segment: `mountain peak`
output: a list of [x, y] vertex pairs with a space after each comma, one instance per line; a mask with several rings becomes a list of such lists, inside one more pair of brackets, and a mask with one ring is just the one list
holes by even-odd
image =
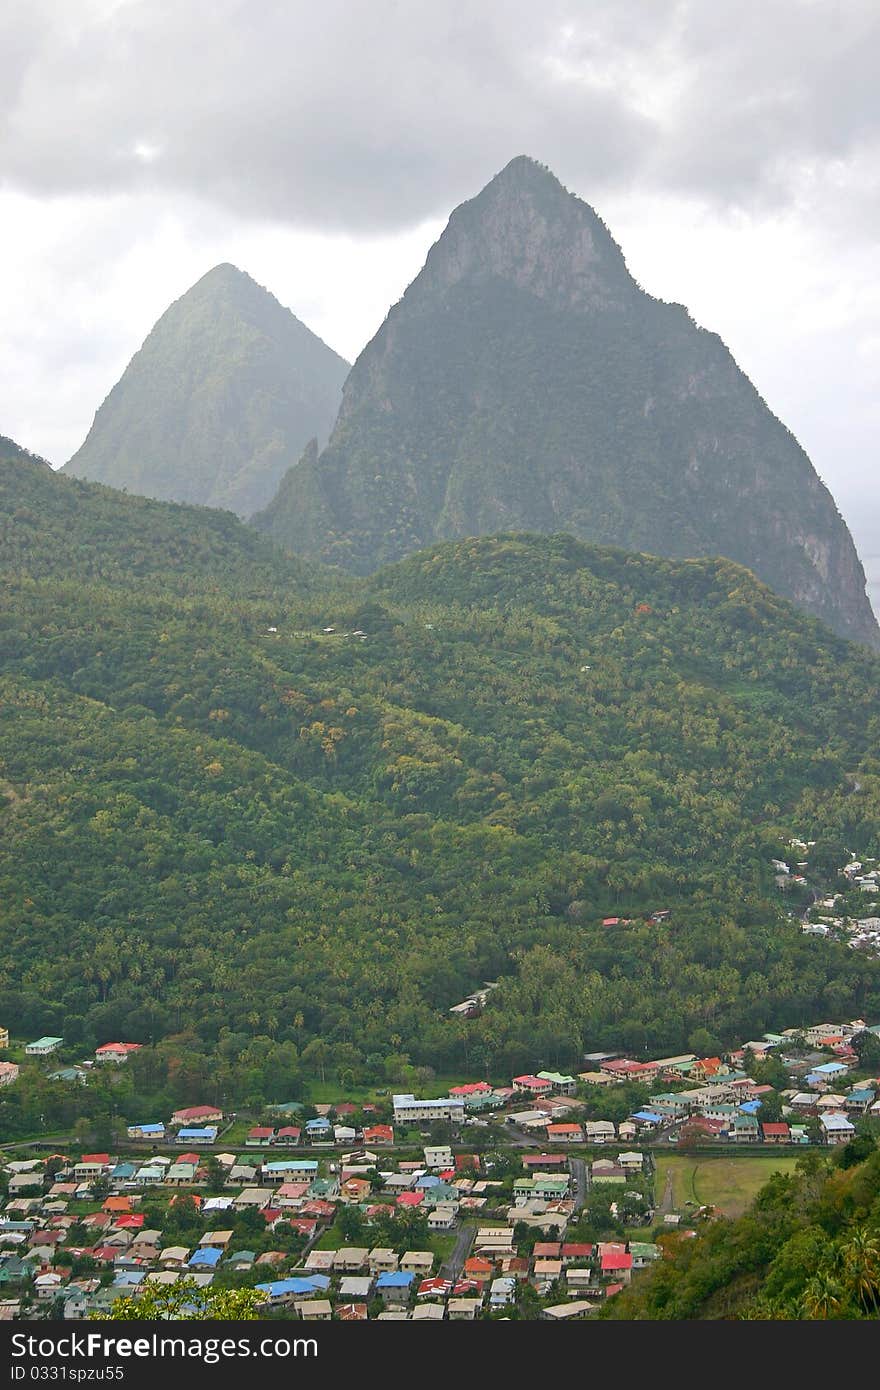
[[563, 308], [592, 309], [618, 307], [637, 289], [627, 270], [622, 253], [594, 209], [563, 187], [549, 168], [527, 155], [516, 156], [474, 197], [455, 209], [444, 232], [430, 253], [422, 277], [431, 288], [480, 275], [505, 280]]
[[227, 261], [211, 268], [164, 312], [97, 413], [87, 439], [67, 465], [69, 472], [149, 497], [219, 507], [247, 516], [264, 507], [311, 437], [326, 439], [337, 411], [349, 365], [248, 274]]
[[803, 450], [761, 399], [718, 337], [699, 328], [680, 305], [665, 303], [640, 290], [602, 219], [536, 161], [520, 154], [479, 193], [456, 209], [420, 272], [355, 364], [346, 382], [341, 410], [327, 448], [304, 459], [256, 523], [294, 551], [363, 573], [443, 539], [514, 531], [567, 532], [587, 541], [673, 557], [722, 555], [739, 563], [846, 635], [878, 644], [880, 635], [865, 592], [865, 576], [849, 533]]

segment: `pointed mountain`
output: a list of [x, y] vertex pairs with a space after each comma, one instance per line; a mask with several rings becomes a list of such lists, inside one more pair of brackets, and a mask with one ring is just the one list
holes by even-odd
[[248, 275], [226, 263], [213, 268], [163, 314], [98, 411], [84, 444], [65, 466], [70, 473], [150, 497], [226, 508], [246, 517], [269, 502], [286, 470], [297, 461], [311, 436], [325, 440], [336, 416], [348, 364]]
[[805, 452], [767, 406], [718, 336], [697, 326], [683, 306], [659, 301], [643, 291], [629, 273], [620, 249], [595, 211], [565, 189], [546, 168], [523, 156], [512, 161], [478, 196], [456, 209], [419, 274], [354, 365], [345, 385], [340, 413], [326, 449], [303, 459], [255, 524], [290, 548], [363, 574], [440, 539], [518, 530], [573, 533], [578, 538], [671, 557], [722, 555], [748, 566], [764, 581], [848, 637], [877, 644], [880, 633], [865, 592], [865, 577], [849, 532]]

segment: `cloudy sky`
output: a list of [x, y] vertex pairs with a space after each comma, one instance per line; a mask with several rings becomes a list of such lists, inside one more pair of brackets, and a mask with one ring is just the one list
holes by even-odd
[[519, 152], [539, 158], [602, 214], [646, 290], [687, 304], [698, 321], [720, 333], [773, 408], [799, 436], [863, 542], [872, 506], [880, 553], [880, 283], [877, 236], [880, 223], [880, 5], [874, 0], [417, 0], [6, 0], [0, 11], [0, 293], [0, 431], [60, 464], [80, 445], [96, 409], [159, 314], [212, 264], [229, 259], [251, 273], [337, 350], [354, 358], [418, 269], [451, 210]]

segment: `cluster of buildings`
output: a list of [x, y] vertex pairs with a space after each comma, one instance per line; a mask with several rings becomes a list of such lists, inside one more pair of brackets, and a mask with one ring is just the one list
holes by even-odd
[[[9, 1193], [0, 1215], [0, 1316], [19, 1315], [24, 1297], [28, 1312], [77, 1319], [108, 1308], [115, 1298], [187, 1278], [207, 1287], [228, 1272], [254, 1271], [253, 1282], [269, 1310], [281, 1307], [304, 1318], [473, 1319], [513, 1303], [520, 1283], [529, 1283], [540, 1297], [558, 1293], [560, 1303], [545, 1310], [552, 1317], [582, 1316], [629, 1281], [630, 1276], [661, 1253], [650, 1241], [595, 1245], [566, 1239], [566, 1230], [578, 1211], [568, 1159], [560, 1153], [524, 1154], [522, 1176], [503, 1181], [486, 1174], [480, 1157], [429, 1144], [419, 1160], [390, 1159], [362, 1148], [341, 1155], [339, 1161], [254, 1153], [217, 1155], [223, 1174], [223, 1192], [207, 1195], [205, 1154], [154, 1155], [145, 1164], [102, 1152], [72, 1158], [10, 1160], [4, 1167]], [[429, 1248], [393, 1249], [387, 1243], [388, 1222], [415, 1208], [424, 1213], [429, 1234], [448, 1232], [465, 1217], [474, 1228], [458, 1263], [443, 1263]], [[593, 1163], [592, 1183], [621, 1181], [642, 1191], [651, 1184], [639, 1152]], [[320, 1243], [343, 1209], [357, 1207], [364, 1233], [381, 1226], [386, 1242]], [[183, 1193], [196, 1203], [199, 1229], [181, 1245], [177, 1226], [169, 1236], [161, 1228]], [[301, 1239], [294, 1254], [284, 1236], [293, 1230]], [[248, 1211], [252, 1216], [243, 1232], [238, 1218]], [[78, 1262], [88, 1273], [71, 1272]]]
[[[873, 858], [852, 857], [840, 867], [839, 874], [846, 882], [846, 895], [858, 893], [864, 897], [865, 906], [873, 915], [863, 915], [846, 910], [847, 897], [841, 892], [833, 891], [821, 898], [817, 898], [802, 925], [802, 932], [807, 935], [845, 941], [851, 949], [880, 956], [880, 916], [876, 915], [880, 901], [880, 869]], [[809, 853], [815, 842], [792, 839], [789, 844], [793, 851], [805, 856], [793, 865], [778, 859], [771, 860], [777, 887], [808, 887]]]

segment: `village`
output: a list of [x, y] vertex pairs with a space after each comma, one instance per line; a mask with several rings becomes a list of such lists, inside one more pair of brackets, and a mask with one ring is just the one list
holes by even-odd
[[[588, 1318], [677, 1241], [693, 1237], [701, 1222], [733, 1214], [728, 1184], [795, 1164], [798, 1154], [827, 1151], [880, 1127], [880, 1026], [858, 1019], [766, 1034], [720, 1057], [690, 1054], [645, 1060], [606, 1051], [586, 1054], [576, 1075], [540, 1069], [497, 1085], [487, 1080], [461, 1081], [434, 1098], [402, 1093], [310, 1106], [295, 1100], [246, 1118], [205, 1102], [127, 1125], [109, 1153], [41, 1143], [6, 1145], [2, 1169], [3, 1208], [0, 1212], [0, 1318], [86, 1319], [155, 1285], [256, 1289], [266, 1316], [327, 1320], [467, 1320], [516, 1316], [557, 1320]], [[139, 1044], [112, 1041], [97, 1048], [91, 1067], [124, 1067]], [[25, 1054], [49, 1067], [63, 1039], [46, 1036], [24, 1046]], [[697, 1170], [711, 1201], [683, 1198]], [[18, 1065], [0, 1061], [0, 1085], [16, 1084]]]
[[873, 857], [850, 853], [846, 863], [838, 864], [833, 886], [817, 878], [809, 856], [816, 843], [795, 837], [788, 841], [793, 863], [778, 858], [771, 861], [777, 888], [787, 892], [794, 891], [808, 894], [808, 904], [802, 916], [802, 932], [806, 935], [845, 943], [849, 948], [874, 957], [880, 956], [880, 872]]

